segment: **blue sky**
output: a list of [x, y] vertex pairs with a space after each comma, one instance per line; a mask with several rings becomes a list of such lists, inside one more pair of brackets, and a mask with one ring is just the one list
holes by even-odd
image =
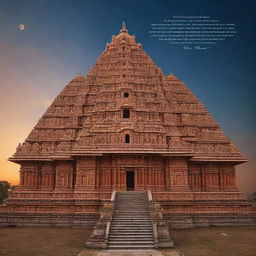
[[[5, 146], [0, 163], [4, 163], [0, 169], [0, 176], [5, 177], [6, 173], [18, 173], [12, 163], [2, 162], [15, 151], [15, 145], [24, 140], [38, 119], [44, 112], [47, 107], [64, 86], [76, 75], [80, 72], [86, 74], [104, 48], [106, 43], [111, 41], [112, 34], [118, 34], [122, 22], [125, 21], [130, 34], [135, 34], [138, 42], [141, 42], [144, 50], [166, 74], [173, 73], [187, 84], [187, 85], [205, 105], [223, 129], [226, 135], [232, 139], [252, 162], [240, 166], [238, 174], [242, 188], [247, 188], [246, 183], [250, 182], [251, 189], [256, 188], [256, 184], [251, 181], [256, 179], [255, 161], [256, 127], [255, 115], [256, 103], [255, 99], [256, 93], [255, 37], [256, 17], [256, 4], [252, 1], [224, 0], [220, 1], [194, 0], [141, 0], [137, 1], [127, 0], [68, 0], [0, 0], [0, 110], [3, 122], [0, 129], [1, 140]], [[179, 15], [205, 15], [218, 19], [224, 23], [236, 23], [237, 36], [220, 43], [205, 51], [187, 51], [175, 48], [175, 46], [151, 38], [149, 32], [152, 23], [158, 23]], [[19, 24], [24, 24], [27, 28], [22, 31], [18, 29]]]

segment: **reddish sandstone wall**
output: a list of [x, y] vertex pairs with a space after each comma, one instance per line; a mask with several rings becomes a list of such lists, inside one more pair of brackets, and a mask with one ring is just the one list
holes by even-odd
[[70, 161], [35, 162], [30, 161], [22, 163], [20, 171], [20, 190], [49, 191], [68, 191], [72, 192], [81, 191], [103, 191], [110, 192], [113, 190], [126, 190], [126, 171], [134, 171], [134, 176], [135, 190], [170, 191], [236, 191], [235, 176], [235, 169], [234, 164], [226, 162], [190, 162], [188, 157], [166, 157], [155, 154], [153, 155], [107, 155], [99, 157], [88, 157], [82, 156]]
[[235, 168], [233, 163], [227, 163], [209, 162], [207, 163], [189, 163], [189, 183], [191, 190], [196, 191], [236, 191]]

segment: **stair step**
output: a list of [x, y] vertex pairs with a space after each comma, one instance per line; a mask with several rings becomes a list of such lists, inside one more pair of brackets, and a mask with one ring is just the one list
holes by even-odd
[[151, 228], [147, 228], [139, 229], [135, 227], [136, 228], [128, 228], [130, 229], [126, 228], [119, 228], [113, 227], [115, 228], [111, 228], [110, 231], [115, 232], [115, 231], [119, 231], [120, 233], [120, 231], [125, 232], [138, 232], [140, 233], [148, 231], [146, 232], [151, 232], [154, 230]]
[[122, 211], [120, 210], [116, 211], [115, 210], [115, 214], [121, 214], [132, 215], [130, 214], [135, 215], [145, 215], [146, 213], [146, 215], [150, 213], [147, 211], [141, 211], [131, 212], [123, 210]]
[[124, 218], [142, 219], [150, 219], [150, 217], [148, 213], [144, 214], [131, 214], [123, 213], [125, 214], [119, 213], [115, 213], [114, 212], [113, 217]]
[[144, 224], [145, 223], [152, 223], [150, 219], [142, 219], [144, 220], [136, 219], [125, 219], [117, 218], [113, 218], [112, 221], [112, 223], [118, 222], [127, 223], [135, 223], [135, 222]]
[[116, 222], [112, 222], [111, 226], [122, 226], [126, 227], [126, 226], [130, 227], [128, 226], [141, 227], [148, 226], [152, 226], [151, 222], [126, 222], [128, 221], [124, 222], [114, 221]]
[[118, 217], [118, 219], [131, 220], [141, 220], [142, 221], [147, 220], [151, 220], [150, 217], [144, 216], [142, 217], [138, 216], [140, 217], [136, 217], [130, 216], [132, 217], [127, 216], [127, 217], [120, 215], [121, 216], [114, 215], [113, 218], [114, 219]]
[[149, 211], [141, 212], [138, 213], [134, 212], [121, 211], [118, 211], [114, 212], [115, 217], [116, 216], [125, 217], [149, 217]]
[[135, 222], [144, 224], [145, 223], [151, 223], [151, 220], [149, 218], [145, 219], [146, 218], [142, 219], [136, 219], [138, 218], [129, 219], [123, 219], [118, 217], [114, 217], [112, 220], [112, 222], [117, 221], [124, 222], [133, 223]]
[[144, 235], [146, 234], [138, 235], [139, 234], [129, 235], [126, 234], [122, 235], [117, 235], [111, 234], [113, 235], [109, 235], [109, 238], [152, 238], [153, 236], [152, 234]]
[[135, 223], [137, 222], [131, 223], [133, 222], [128, 223], [118, 222], [112, 222], [112, 223], [111, 227], [112, 226], [128, 227], [132, 227], [130, 226], [139, 227], [148, 227], [152, 226], [150, 222], [148, 223], [137, 223], [139, 222]]
[[111, 227], [118, 228], [118, 227], [126, 229], [130, 227], [133, 228], [137, 229], [150, 228], [152, 229], [152, 225], [111, 225]]
[[142, 210], [138, 211], [133, 211], [133, 212], [126, 210], [122, 208], [123, 209], [115, 209], [115, 213], [117, 214], [121, 214], [134, 215], [145, 215], [149, 214], [149, 210], [145, 210], [141, 211]]
[[111, 229], [113, 230], [120, 229], [127, 230], [131, 229], [144, 230], [152, 230], [152, 226], [121, 226], [117, 225], [113, 226], [111, 224]]
[[128, 235], [126, 236], [132, 236], [130, 235], [135, 236], [146, 236], [148, 235], [153, 236], [151, 231], [149, 232], [112, 232], [112, 234], [110, 235], [117, 236], [124, 236]]
[[129, 222], [115, 221], [111, 223], [111, 226], [118, 226], [127, 227], [125, 226], [132, 227], [152, 227], [152, 223], [150, 222]]
[[[127, 238], [122, 237], [118, 238], [109, 238], [109, 242], [118, 241], [138, 241], [138, 238], [137, 237], [131, 238], [132, 237]], [[145, 237], [141, 238], [143, 237], [139, 238], [139, 241], [144, 241], [142, 242], [147, 241], [154, 242], [153, 238], [152, 237], [148, 237], [144, 238]]]
[[123, 233], [128, 232], [132, 233], [134, 229], [135, 230], [137, 231], [135, 232], [139, 232], [141, 233], [143, 231], [151, 232], [152, 230], [152, 228], [137, 229], [135, 228], [137, 227], [133, 227], [130, 229], [119, 229], [115, 227], [116, 228], [111, 229], [111, 228], [109, 229], [116, 232], [120, 232]]
[[113, 222], [112, 220], [112, 225], [130, 225], [128, 226], [133, 225], [152, 225], [150, 221], [126, 221], [118, 220], [114, 220]]
[[121, 229], [112, 229], [109, 231], [113, 234], [117, 234], [124, 233], [128, 234], [133, 233], [143, 234], [147, 233], [148, 234], [152, 233], [154, 231], [151, 229], [145, 229], [137, 230], [136, 228], [134, 229], [125, 229], [127, 230]]
[[136, 244], [146, 244], [151, 245], [149, 244], [154, 244], [154, 242], [152, 241], [115, 241], [113, 242], [108, 242], [108, 244], [131, 244], [131, 243], [135, 245]]
[[128, 245], [130, 246], [124, 245], [108, 245], [108, 249], [123, 250], [129, 249], [130, 250], [135, 249], [133, 250], [138, 249], [153, 249], [156, 247], [149, 245]]

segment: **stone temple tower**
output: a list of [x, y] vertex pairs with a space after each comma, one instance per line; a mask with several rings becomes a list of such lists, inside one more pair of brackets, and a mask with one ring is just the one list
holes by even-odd
[[136, 42], [135, 36], [128, 33], [124, 23], [119, 34], [113, 37], [86, 76], [79, 75], [66, 85], [37, 123], [23, 144], [18, 146], [16, 153], [9, 160], [20, 165], [20, 184], [10, 195], [6, 207], [0, 209], [0, 222], [19, 224], [33, 223], [45, 225], [80, 226], [92, 225], [99, 216], [99, 210], [103, 203], [109, 200], [112, 190], [121, 191], [131, 190], [140, 191], [151, 191], [154, 200], [162, 204], [165, 219], [172, 226], [184, 226], [187, 222], [191, 226], [210, 225], [224, 223], [229, 224], [251, 220], [253, 214], [251, 206], [242, 193], [237, 190], [235, 178], [235, 166], [246, 161], [237, 148], [225, 135], [212, 116], [185, 84], [172, 74], [166, 76], [162, 71], [144, 51], [141, 44]]

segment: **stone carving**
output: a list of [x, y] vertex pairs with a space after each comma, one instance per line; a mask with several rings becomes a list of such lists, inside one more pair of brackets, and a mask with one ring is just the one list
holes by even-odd
[[40, 144], [36, 142], [37, 143], [33, 143], [31, 149], [33, 153], [39, 153], [41, 149], [41, 145]]
[[27, 153], [31, 151], [31, 143], [27, 142], [24, 142], [22, 146], [21, 151], [23, 153]]
[[155, 202], [156, 201], [151, 201], [150, 204], [150, 212], [151, 218], [153, 222], [153, 227], [155, 246], [157, 248], [166, 248], [173, 247], [174, 243], [172, 239], [170, 237], [169, 229], [165, 222], [163, 218], [163, 211], [160, 204]]
[[[114, 201], [112, 201], [112, 202], [104, 204], [102, 209], [100, 213], [100, 219], [96, 224], [93, 229], [92, 235], [91, 235], [90, 239], [86, 241], [86, 247], [93, 248], [103, 248], [101, 249], [107, 248], [108, 237], [110, 225], [110, 223], [112, 219], [114, 208]], [[114, 191], [112, 194], [115, 193]]]

